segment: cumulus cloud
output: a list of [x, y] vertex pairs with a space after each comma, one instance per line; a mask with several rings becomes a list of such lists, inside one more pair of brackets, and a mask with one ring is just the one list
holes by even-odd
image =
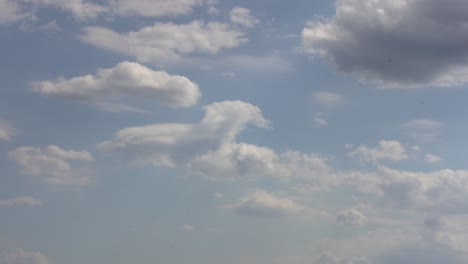
[[144, 62], [151, 62], [159, 65], [167, 63], [174, 63], [180, 60], [181, 56], [193, 54], [216, 54], [225, 49], [234, 48], [242, 44], [248, 42], [244, 32], [237, 29], [233, 29], [229, 24], [218, 22], [211, 22], [193, 21], [187, 24], [161, 23], [155, 23], [154, 25], [145, 27], [137, 31], [124, 33], [117, 32], [103, 27], [86, 27], [80, 39], [88, 44], [122, 54], [134, 57], [139, 61]]
[[72, 166], [72, 162], [88, 162], [95, 161], [89, 152], [85, 151], [64, 150], [57, 146], [53, 145], [49, 145], [49, 146], [42, 148], [27, 146], [20, 147], [8, 153], [8, 157], [16, 162], [20, 170], [20, 174], [24, 175], [37, 177], [42, 179], [49, 183], [64, 185], [77, 185], [81, 186], [91, 184], [91, 179], [87, 176], [80, 175], [85, 172]]
[[246, 8], [240, 7], [234, 7], [230, 12], [229, 14], [231, 22], [232, 23], [239, 26], [247, 28], [250, 28], [254, 26], [260, 22], [257, 18], [252, 15], [250, 10]]
[[296, 177], [315, 179], [325, 178], [330, 174], [327, 160], [322, 156], [315, 154], [308, 154], [295, 151], [289, 151], [278, 153], [269, 148], [244, 143], [236, 141], [237, 136], [248, 124], [264, 128], [270, 126], [269, 121], [263, 117], [261, 110], [257, 107], [241, 101], [224, 101], [204, 106], [205, 116], [198, 124], [156, 124], [139, 127], [132, 127], [123, 129], [117, 132], [113, 140], [102, 142], [98, 147], [102, 152], [122, 156], [129, 164], [138, 165], [149, 165], [169, 167], [180, 167], [188, 169], [191, 174], [196, 174], [215, 179], [236, 179], [240, 177], [252, 177], [267, 176], [287, 178]]
[[278, 197], [274, 194], [262, 190], [258, 190], [248, 194], [248, 195], [242, 198], [238, 203], [231, 205], [226, 205], [222, 208], [229, 208], [233, 209], [237, 213], [243, 215], [259, 217], [278, 217], [301, 213], [303, 210], [303, 208], [290, 199], [286, 198]]
[[43, 254], [40, 252], [32, 252], [26, 251], [22, 249], [15, 249], [17, 250], [10, 251], [0, 252], [0, 263], [5, 264], [48, 264], [49, 262], [48, 258]]
[[389, 87], [418, 87], [437, 86], [444, 87], [461, 85], [467, 82], [468, 62], [468, 49], [465, 44], [468, 40], [468, 29], [465, 25], [468, 17], [468, 3], [463, 0], [452, 0], [443, 2], [436, 0], [337, 0], [334, 16], [326, 20], [310, 22], [304, 29], [302, 33], [302, 39], [304, 51], [311, 56], [322, 56], [340, 71], [358, 75], [361, 79], [374, 81]]
[[354, 209], [349, 209], [351, 210], [346, 210], [339, 212], [336, 216], [336, 222], [339, 224], [346, 226], [360, 226], [366, 223], [368, 219], [367, 218], [364, 214], [359, 211]]
[[43, 205], [43, 202], [41, 200], [30, 197], [16, 197], [18, 198], [4, 199], [0, 199], [0, 206], [12, 206], [21, 205], [38, 206]]
[[[404, 145], [397, 141], [391, 141], [383, 140], [378, 142], [378, 146], [374, 147], [360, 146], [356, 148], [352, 151], [348, 153], [349, 156], [358, 158], [364, 162], [370, 162], [375, 163], [381, 160], [385, 160], [398, 161], [407, 160], [411, 158], [411, 154], [409, 150]], [[414, 150], [418, 150], [420, 148], [416, 147]]]
[[0, 119], [0, 140], [6, 141], [10, 141], [15, 132], [15, 128], [10, 124], [7, 122]]
[[415, 211], [440, 212], [452, 214], [455, 213], [466, 213], [466, 208], [465, 195], [468, 190], [468, 171], [462, 170], [457, 171], [448, 169], [429, 172], [416, 172], [392, 169], [385, 167], [379, 167], [375, 172], [347, 172], [347, 176], [343, 176], [343, 181], [351, 184], [357, 187], [363, 192], [373, 193], [380, 197], [380, 201], [375, 200], [378, 207], [385, 204], [395, 209], [402, 209]]
[[35, 82], [32, 84], [35, 91], [45, 95], [57, 96], [72, 100], [94, 102], [100, 105], [104, 103], [108, 107], [110, 101], [114, 100], [115, 98], [128, 97], [154, 101], [166, 106], [177, 107], [188, 107], [195, 104], [200, 96], [200, 92], [198, 86], [186, 77], [177, 75], [171, 75], [163, 71], [156, 71], [137, 63], [124, 61], [112, 68], [99, 70], [95, 75], [90, 75], [80, 76], [69, 79], [65, 79], [61, 78], [53, 81], [45, 81]]

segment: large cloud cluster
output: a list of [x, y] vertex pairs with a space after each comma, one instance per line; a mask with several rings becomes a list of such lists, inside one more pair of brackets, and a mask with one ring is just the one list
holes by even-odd
[[361, 78], [394, 87], [450, 86], [460, 85], [467, 82], [468, 62], [468, 49], [465, 45], [468, 41], [468, 30], [466, 26], [468, 14], [468, 2], [461, 0], [440, 1], [436, 0], [337, 0], [335, 15], [328, 20], [310, 22], [302, 32], [302, 38], [304, 50], [309, 55], [323, 57], [332, 64], [340, 71], [355, 74]]

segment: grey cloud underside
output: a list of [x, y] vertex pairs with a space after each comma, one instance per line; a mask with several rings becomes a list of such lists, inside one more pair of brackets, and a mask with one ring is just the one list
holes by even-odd
[[336, 14], [328, 21], [311, 23], [303, 30], [302, 37], [305, 52], [314, 56], [318, 55], [324, 57], [340, 71], [356, 74], [363, 79], [378, 82], [390, 87], [451, 86], [460, 85], [467, 82], [468, 62], [468, 28], [466, 24], [468, 16], [468, 2], [461, 0], [440, 1], [436, 0], [381, 0], [377, 1], [365, 0], [339, 0], [336, 4]]

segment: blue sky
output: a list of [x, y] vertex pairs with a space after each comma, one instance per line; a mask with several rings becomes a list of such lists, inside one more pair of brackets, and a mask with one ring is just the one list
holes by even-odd
[[0, 94], [0, 177], [0, 264], [204, 263], [257, 264], [467, 263], [468, 257], [467, 201], [468, 171], [466, 164], [468, 57], [468, 5], [465, 1], [405, 0], [267, 1], [177, 0], [0, 0]]

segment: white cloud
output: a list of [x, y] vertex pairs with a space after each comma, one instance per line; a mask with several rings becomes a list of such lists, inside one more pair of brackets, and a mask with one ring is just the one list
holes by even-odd
[[183, 225], [182, 228], [184, 231], [189, 231], [187, 232], [192, 231], [194, 230], [194, 227], [191, 225], [185, 224], [187, 225]]
[[428, 163], [436, 163], [441, 161], [442, 159], [439, 157], [435, 155], [431, 154], [426, 154], [424, 157], [425, 161]]
[[329, 123], [328, 122], [324, 117], [324, 113], [320, 112], [314, 115], [312, 121], [313, 119], [314, 125], [318, 128], [320, 128], [327, 127]]
[[108, 0], [110, 8], [114, 14], [125, 16], [159, 17], [186, 15], [192, 12], [195, 7], [202, 5], [207, 1], [203, 0]]
[[231, 78], [237, 77], [235, 76], [237, 75], [233, 72], [225, 72], [221, 74], [222, 76], [230, 79]]
[[317, 92], [312, 94], [312, 95], [314, 102], [322, 106], [335, 106], [342, 102], [344, 100], [344, 96], [340, 94], [336, 93], [328, 92]]
[[374, 202], [376, 206], [388, 205], [393, 209], [399, 209], [415, 211], [452, 213], [466, 213], [466, 208], [465, 195], [468, 190], [468, 171], [462, 170], [457, 171], [448, 169], [429, 172], [416, 172], [392, 169], [385, 167], [378, 167], [376, 171], [370, 172], [345, 172], [341, 177], [343, 183], [347, 183], [357, 187], [360, 191], [370, 193], [377, 195]]
[[339, 212], [336, 216], [336, 222], [345, 226], [359, 226], [363, 225], [368, 222], [367, 221], [368, 219], [364, 214], [357, 210], [353, 209], [348, 209], [350, 210], [346, 210]]
[[101, 69], [94, 75], [88, 75], [65, 79], [61, 78], [54, 81], [49, 81], [33, 82], [33, 88], [35, 91], [46, 95], [57, 96], [72, 100], [87, 101], [95, 102], [100, 104], [105, 103], [120, 97], [130, 97], [147, 100], [151, 100], [167, 106], [176, 107], [188, 107], [195, 104], [200, 96], [200, 92], [198, 86], [186, 77], [177, 75], [171, 75], [163, 71], [155, 71], [138, 63], [128, 62], [124, 61], [109, 69]]
[[152, 26], [148, 26], [133, 32], [121, 33], [102, 27], [86, 27], [81, 37], [81, 40], [92, 45], [126, 55], [134, 57], [139, 61], [144, 62], [151, 62], [160, 65], [178, 62], [182, 56], [193, 54], [216, 54], [224, 49], [235, 48], [242, 44], [248, 42], [244, 32], [232, 28], [229, 24], [217, 22], [210, 22], [194, 21], [187, 24], [161, 23], [156, 23]]
[[22, 19], [27, 16], [27, 13], [23, 11], [21, 7], [17, 1], [11, 0], [0, 0], [0, 24], [6, 24], [10, 23], [15, 22]]
[[320, 155], [302, 153], [295, 151], [289, 151], [278, 153], [271, 149], [241, 142], [236, 142], [236, 137], [246, 126], [250, 124], [260, 127], [269, 127], [269, 121], [264, 118], [259, 108], [250, 104], [239, 101], [225, 101], [204, 106], [205, 116], [198, 124], [157, 124], [140, 127], [125, 128], [117, 132], [114, 139], [99, 144], [98, 148], [105, 153], [116, 154], [123, 157], [129, 164], [138, 165], [148, 165], [185, 168], [191, 173], [214, 179], [233, 179], [266, 176], [282, 178], [290, 178], [295, 177], [313, 179], [332, 179], [326, 159]]
[[215, 192], [214, 194], [213, 192], [213, 197], [219, 199], [220, 199], [224, 197], [224, 194], [219, 192]]
[[340, 258], [332, 253], [328, 252], [323, 252], [320, 256], [315, 263], [318, 264], [338, 264], [342, 263]]
[[266, 55], [262, 56], [242, 55], [231, 55], [223, 58], [217, 63], [221, 66], [229, 69], [233, 69], [233, 68], [237, 71], [249, 72], [272, 73], [286, 73], [290, 72], [294, 70], [294, 65], [288, 60], [278, 55]]
[[359, 146], [354, 150], [348, 153], [349, 156], [354, 157], [358, 157], [361, 161], [366, 162], [370, 162], [375, 163], [381, 160], [385, 160], [398, 161], [407, 160], [411, 158], [411, 154], [406, 147], [397, 141], [389, 141], [383, 140], [378, 142], [378, 147], [372, 148], [365, 146]]
[[435, 120], [429, 119], [416, 119], [405, 123], [401, 125], [407, 132], [410, 137], [416, 140], [426, 142], [431, 142], [437, 139], [441, 131], [444, 126], [444, 123]]
[[304, 209], [293, 201], [287, 198], [278, 197], [274, 194], [262, 190], [258, 190], [248, 194], [248, 195], [244, 197], [237, 203], [232, 205], [226, 205], [221, 207], [225, 208], [229, 208], [242, 215], [254, 216], [259, 217], [278, 217], [296, 214], [301, 213]]
[[468, 2], [461, 0], [452, 0], [448, 2], [442, 2], [438, 0], [337, 0], [335, 13], [333, 17], [308, 23], [302, 33], [303, 50], [310, 55], [323, 57], [340, 71], [356, 74], [362, 79], [377, 82], [389, 87], [422, 87], [439, 86], [444, 87], [462, 85], [468, 81], [466, 73], [468, 69], [468, 48], [463, 44], [468, 42], [468, 29], [465, 25], [468, 14]]
[[43, 205], [43, 202], [41, 200], [30, 197], [16, 197], [18, 198], [4, 199], [0, 199], [0, 206], [12, 206], [21, 205], [38, 206]]
[[235, 7], [229, 12], [230, 19], [233, 24], [238, 25], [242, 27], [249, 28], [253, 27], [259, 23], [261, 21], [252, 15], [250, 10], [246, 8], [239, 7]]
[[27, 19], [28, 20], [35, 20], [39, 13], [38, 10], [43, 9], [52, 8], [72, 14], [77, 21], [81, 21], [95, 19], [101, 16], [150, 17], [173, 17], [192, 13], [195, 7], [210, 4], [214, 1], [206, 0], [105, 0], [101, 1], [77, 0], [0, 0], [0, 24], [5, 24]]
[[26, 251], [22, 249], [17, 249], [13, 251], [10, 251], [0, 252], [0, 263], [5, 264], [48, 264], [49, 262], [48, 258], [43, 254], [40, 252], [32, 252]]
[[84, 172], [72, 166], [72, 162], [76, 162], [80, 161], [85, 162], [90, 162], [94, 160], [91, 154], [86, 151], [67, 151], [53, 145], [49, 145], [49, 146], [42, 148], [27, 146], [20, 147], [8, 153], [9, 158], [15, 161], [20, 169], [20, 174], [42, 178], [47, 182], [55, 184], [68, 185], [88, 185], [91, 181], [90, 177], [81, 175]]
[[0, 140], [6, 141], [10, 141], [15, 132], [15, 128], [10, 124], [8, 122], [0, 120]]

